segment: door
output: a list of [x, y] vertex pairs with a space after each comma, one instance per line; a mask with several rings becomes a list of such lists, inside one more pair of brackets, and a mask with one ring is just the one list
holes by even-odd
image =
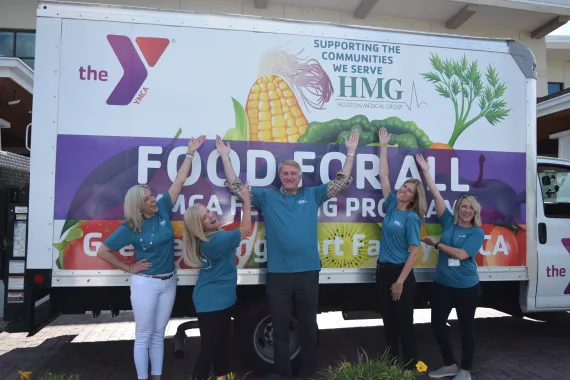
[[543, 163], [538, 165], [537, 208], [538, 234], [538, 281], [536, 297], [536, 307], [540, 309], [559, 308], [570, 308], [570, 166], [562, 165], [553, 160], [553, 163]]

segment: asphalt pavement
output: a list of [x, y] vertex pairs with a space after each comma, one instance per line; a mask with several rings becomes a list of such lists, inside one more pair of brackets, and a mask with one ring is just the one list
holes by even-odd
[[[123, 312], [117, 318], [105, 313], [95, 319], [90, 314], [60, 316], [33, 336], [22, 333], [0, 333], [0, 379], [15, 380], [20, 378], [17, 370], [32, 371], [33, 379], [48, 371], [81, 374], [81, 380], [117, 380], [136, 379], [133, 362], [134, 321], [131, 312]], [[551, 320], [523, 319], [512, 317], [493, 310], [480, 308], [477, 312], [476, 326], [477, 330], [476, 355], [472, 374], [474, 380], [517, 379], [570, 379], [570, 313], [551, 315]], [[327, 313], [319, 316], [320, 339], [319, 358], [319, 367], [323, 369], [341, 359], [355, 360], [359, 349], [376, 356], [384, 350], [382, 320], [344, 321], [340, 313]], [[200, 344], [198, 330], [190, 330], [184, 359], [174, 359], [174, 346], [172, 337], [182, 320], [172, 320], [167, 328], [163, 380], [189, 379]], [[429, 310], [416, 310], [415, 323], [419, 347], [419, 358], [431, 368], [438, 367], [441, 363], [439, 352], [430, 329]], [[459, 328], [453, 311], [449, 324], [452, 330], [454, 348], [460, 358]], [[251, 374], [247, 375], [234, 356], [231, 369], [236, 372], [238, 379], [246, 375], [246, 379], [254, 380], [258, 377]]]

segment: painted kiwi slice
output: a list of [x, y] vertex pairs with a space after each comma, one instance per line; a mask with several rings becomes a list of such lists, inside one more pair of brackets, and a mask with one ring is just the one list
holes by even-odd
[[323, 268], [362, 268], [373, 267], [378, 255], [381, 232], [380, 226], [375, 223], [319, 223], [318, 230], [319, 255]]

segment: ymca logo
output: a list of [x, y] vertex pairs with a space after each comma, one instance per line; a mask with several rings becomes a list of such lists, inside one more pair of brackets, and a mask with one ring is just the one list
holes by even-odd
[[[106, 101], [108, 105], [124, 106], [130, 104], [138, 93], [148, 76], [148, 71], [134, 45], [129, 37], [121, 35], [107, 35], [107, 39], [124, 71], [123, 75]], [[150, 37], [137, 37], [135, 41], [149, 67], [154, 67], [162, 56], [166, 49], [170, 43], [170, 39]]]

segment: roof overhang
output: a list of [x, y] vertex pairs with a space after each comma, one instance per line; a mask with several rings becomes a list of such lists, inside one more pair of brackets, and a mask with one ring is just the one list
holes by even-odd
[[26, 127], [31, 121], [31, 114], [33, 95], [34, 73], [32, 69], [19, 59], [15, 58], [0, 57], [0, 119], [4, 120], [1, 139], [1, 148], [16, 153], [24, 154], [28, 152], [25, 148], [25, 139]]
[[568, 131], [564, 131], [552, 134], [548, 137], [550, 137], [550, 139], [557, 139], [561, 138], [568, 137], [570, 136], [570, 130], [566, 130]]
[[563, 61], [570, 61], [570, 35], [550, 35], [545, 38], [546, 44], [547, 54], [548, 60]]
[[568, 89], [558, 93], [537, 99], [537, 136], [538, 140], [545, 140], [552, 139], [552, 136], [561, 136], [557, 134], [570, 130], [570, 89]]
[[557, 113], [565, 110], [570, 109], [570, 93], [564, 93], [559, 96], [548, 99], [543, 101], [539, 101], [537, 105], [537, 118]]
[[33, 82], [34, 74], [33, 70], [24, 63], [24, 62], [17, 58], [5, 57], [0, 57], [0, 78], [10, 79], [18, 85], [27, 91], [31, 94], [33, 94]]
[[[390, 1], [368, 0], [253, 0], [253, 7], [259, 10], [265, 10], [277, 15], [282, 14], [286, 18], [298, 18], [299, 12], [290, 8], [301, 8], [311, 10], [325, 10], [320, 17], [324, 17], [324, 21], [340, 21], [347, 24], [360, 24], [369, 20], [373, 24], [377, 24], [374, 18], [389, 16], [399, 18], [426, 21], [427, 29], [431, 29], [428, 23], [440, 23], [444, 29], [451, 33], [469, 34], [475, 30], [514, 31], [520, 31], [529, 33], [533, 39], [540, 39], [569, 22], [570, 18], [570, 3], [566, 0], [408, 0]], [[337, 15], [327, 11], [343, 12], [342, 21], [338, 19]], [[302, 14], [302, 18], [309, 17]], [[259, 11], [253, 12], [259, 15]], [[500, 37], [511, 37], [506, 35]], [[417, 24], [421, 30], [421, 25]]]

